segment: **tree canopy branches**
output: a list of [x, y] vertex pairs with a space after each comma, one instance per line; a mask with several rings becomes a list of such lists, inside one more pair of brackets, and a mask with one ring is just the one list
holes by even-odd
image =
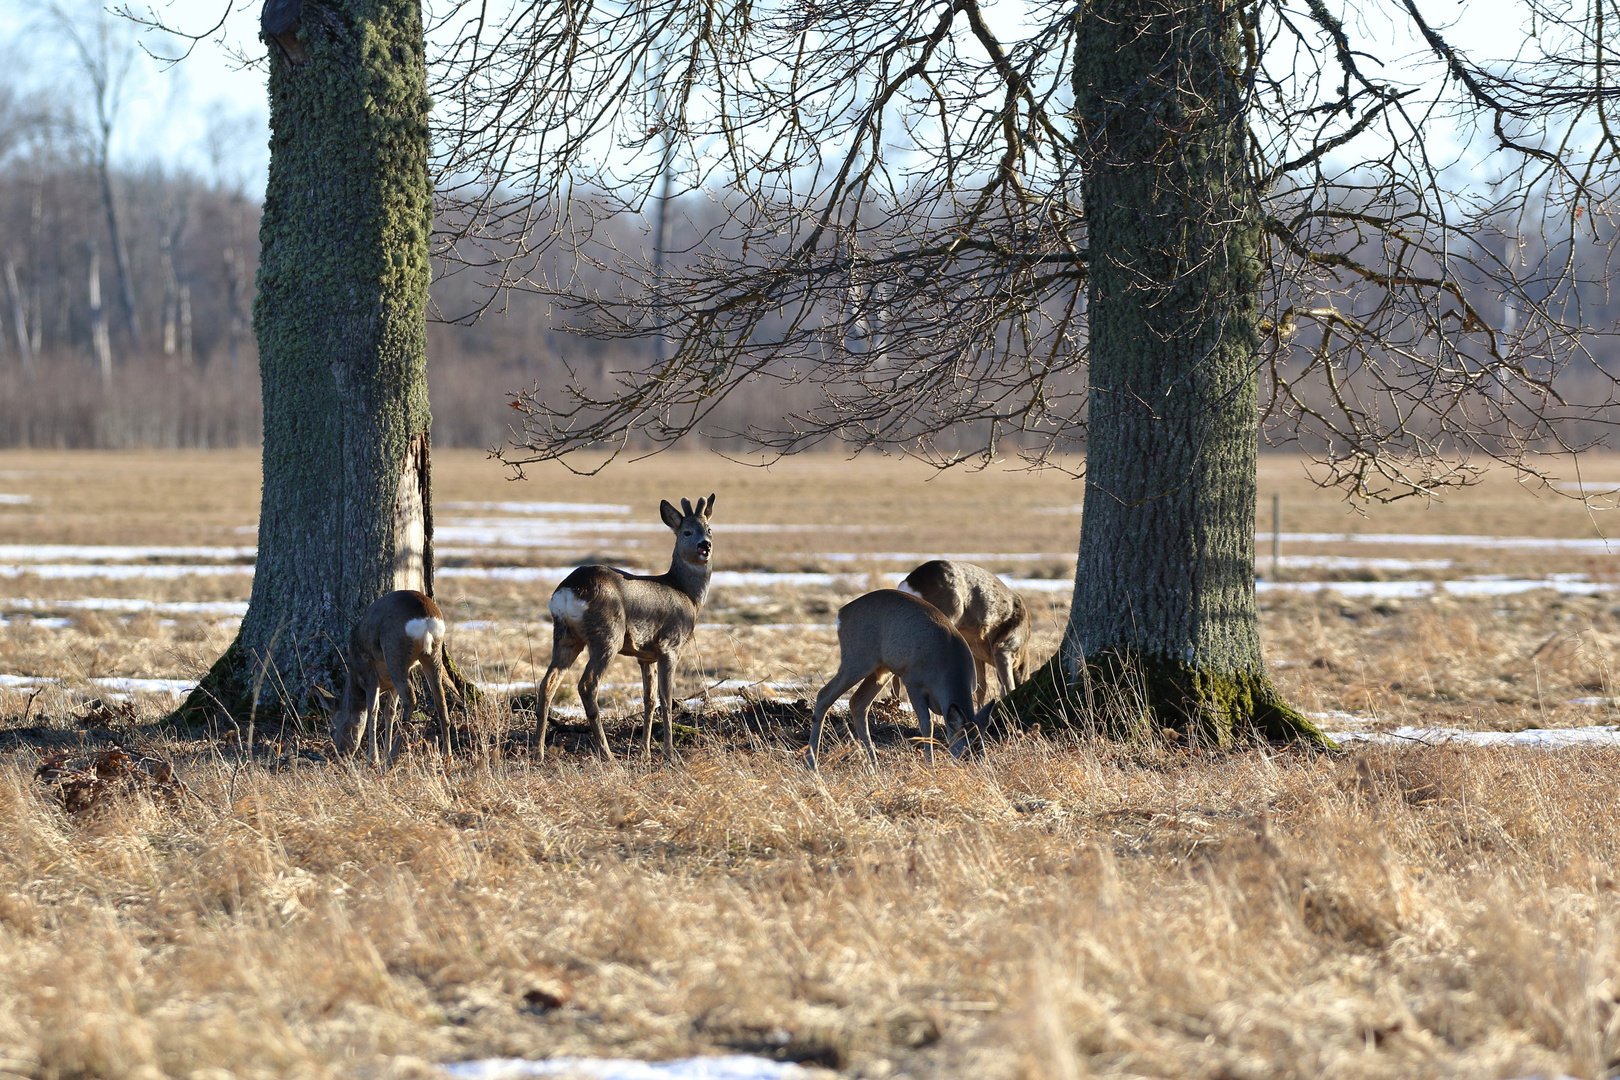
[[[492, 287], [537, 291], [607, 335], [666, 339], [669, 351], [651, 365], [520, 394], [523, 432], [513, 463], [623, 446], [632, 432], [663, 445], [699, 429], [731, 388], [762, 380], [815, 391], [814, 403], [736, 434], [787, 452], [833, 437], [939, 455], [994, 454], [1009, 436], [1032, 452], [1084, 438], [1088, 240], [1080, 178], [1098, 134], [1084, 122], [1079, 4], [1038, 2], [995, 20], [973, 0], [833, 0], [796, 5], [708, 0], [531, 0], [499, 13], [469, 2], [449, 8], [435, 37], [448, 43], [433, 66], [445, 256]], [[1468, 479], [1468, 471], [1420, 464], [1433, 453], [1480, 454], [1521, 464], [1530, 447], [1573, 447], [1570, 420], [1608, 422], [1616, 372], [1595, 360], [1590, 312], [1605, 305], [1616, 179], [1611, 42], [1618, 8], [1522, 2], [1533, 32], [1508, 56], [1477, 61], [1412, 0], [1331, 10], [1325, 0], [1241, 2], [1242, 64], [1231, 72], [1247, 134], [1252, 196], [1264, 220], [1261, 404], [1270, 424], [1321, 448], [1322, 478], [1370, 497], [1397, 497]], [[684, 223], [673, 251], [626, 250], [600, 223], [627, 215], [654, 215], [682, 196], [712, 199], [719, 224]], [[1115, 103], [1120, 109], [1156, 92], [1152, 76]], [[1368, 32], [1376, 17], [1387, 20], [1407, 42]], [[1480, 160], [1470, 135], [1483, 129], [1494, 145]]]

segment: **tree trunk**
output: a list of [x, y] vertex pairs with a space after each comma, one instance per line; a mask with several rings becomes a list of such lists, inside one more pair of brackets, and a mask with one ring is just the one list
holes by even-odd
[[140, 331], [129, 259], [113, 190], [108, 159], [109, 130], [103, 127], [98, 164], [101, 190], [113, 253], [124, 323], [132, 351], [138, 352], [140, 347]]
[[431, 217], [423, 34], [419, 0], [341, 0], [303, 7], [296, 53], [271, 45], [272, 155], [260, 234], [262, 247], [253, 320], [259, 347], [264, 413], [262, 498], [257, 562], [250, 605], [236, 642], [182, 707], [181, 720], [193, 722], [217, 715], [307, 715], [342, 684], [341, 649], [355, 620], [380, 594], [403, 587], [431, 592], [431, 526], [428, 464], [430, 419], [425, 377], [425, 311]]
[[1254, 732], [1273, 739], [1324, 739], [1317, 729], [1282, 701], [1266, 674], [1259, 641], [1254, 582], [1254, 528], [1258, 426], [1256, 386], [1260, 292], [1259, 233], [1244, 124], [1240, 7], [1213, 0], [1093, 0], [1085, 14], [1072, 81], [1086, 147], [1083, 174], [1088, 229], [1089, 421], [1084, 509], [1073, 605], [1059, 654], [1007, 704], [1026, 721], [1088, 724], [1113, 731], [1169, 728], [1207, 745]]

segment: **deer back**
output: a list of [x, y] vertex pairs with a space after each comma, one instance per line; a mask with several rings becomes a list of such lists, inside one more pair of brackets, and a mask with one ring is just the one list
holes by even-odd
[[880, 667], [897, 674], [905, 684], [920, 683], [928, 687], [942, 712], [953, 702], [961, 706], [969, 719], [973, 715], [974, 659], [967, 643], [942, 612], [922, 599], [897, 590], [880, 590], [857, 597], [838, 612], [838, 633], [841, 655], [846, 663], [858, 658], [873, 671]]

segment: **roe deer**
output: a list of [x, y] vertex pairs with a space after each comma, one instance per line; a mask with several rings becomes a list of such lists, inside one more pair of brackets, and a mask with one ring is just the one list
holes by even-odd
[[974, 656], [976, 680], [975, 706], [983, 707], [987, 692], [986, 664], [994, 664], [1003, 697], [1026, 678], [1031, 622], [1026, 603], [991, 572], [974, 564], [934, 559], [913, 569], [898, 587], [900, 591], [919, 597], [940, 610], [967, 642]]
[[352, 754], [369, 732], [372, 764], [378, 764], [377, 742], [385, 724], [388, 730], [390, 763], [398, 749], [394, 729], [394, 695], [403, 703], [403, 721], [408, 722], [416, 703], [409, 676], [412, 668], [420, 664], [440, 724], [446, 761], [451, 757], [451, 732], [440, 665], [446, 626], [441, 610], [432, 598], [412, 589], [387, 593], [372, 603], [352, 630], [345, 660], [347, 672], [342, 696], [332, 718], [332, 738], [340, 754]]
[[976, 718], [973, 708], [973, 655], [966, 642], [939, 610], [915, 596], [896, 590], [878, 590], [856, 598], [839, 610], [837, 628], [840, 650], [840, 669], [819, 693], [815, 702], [807, 763], [814, 770], [824, 716], [833, 703], [850, 688], [860, 684], [850, 699], [850, 716], [874, 765], [877, 760], [866, 712], [891, 672], [906, 688], [916, 714], [928, 762], [933, 762], [933, 729], [931, 711], [941, 715], [950, 752], [959, 758], [966, 751], [969, 725], [981, 725], [992, 705]]
[[643, 682], [644, 754], [650, 756], [654, 703], [652, 669], [657, 663], [657, 704], [663, 708], [665, 756], [673, 756], [673, 667], [677, 655], [691, 637], [709, 589], [712, 548], [710, 523], [715, 497], [713, 493], [694, 507], [684, 498], [678, 511], [668, 500], [660, 503], [661, 520], [676, 533], [670, 571], [658, 576], [643, 576], [597, 564], [577, 567], [555, 590], [548, 606], [553, 619], [553, 650], [550, 665], [538, 685], [537, 728], [540, 758], [544, 758], [551, 700], [565, 671], [588, 649], [588, 658], [577, 689], [603, 755], [611, 758], [596, 699], [598, 683], [615, 654], [631, 655], [640, 662]]

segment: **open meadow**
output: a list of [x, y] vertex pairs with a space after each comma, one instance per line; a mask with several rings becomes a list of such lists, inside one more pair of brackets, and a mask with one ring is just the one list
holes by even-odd
[[[981, 562], [1014, 583], [1035, 613], [1038, 660], [1056, 648], [1072, 584], [1083, 485], [1056, 472], [934, 472], [916, 462], [810, 456], [764, 469], [688, 453], [617, 465], [593, 478], [542, 468], [516, 483], [477, 453], [434, 454], [436, 586], [459, 663], [491, 693], [469, 719], [465, 750], [449, 768], [421, 741], [387, 774], [332, 761], [324, 733], [276, 727], [181, 740], [153, 726], [231, 641], [250, 589], [258, 498], [256, 452], [0, 453], [0, 1049], [0, 1077], [434, 1077], [444, 1061], [572, 1054], [649, 1058], [742, 1051], [862, 1077], [1437, 1077], [1612, 1076], [1620, 1066], [1620, 781], [1614, 653], [1620, 638], [1620, 521], [1620, 457], [1586, 457], [1562, 482], [1587, 485], [1592, 506], [1499, 472], [1441, 502], [1358, 509], [1311, 485], [1295, 457], [1262, 457], [1257, 545], [1262, 633], [1273, 677], [1289, 699], [1343, 739], [1343, 752], [1012, 738], [970, 763], [926, 765], [904, 738], [910, 714], [882, 705], [879, 770], [868, 769], [839, 724], [829, 725], [819, 777], [801, 767], [804, 705], [837, 666], [834, 611], [939, 554]], [[675, 682], [693, 728], [675, 763], [589, 756], [569, 676], [554, 753], [535, 761], [523, 699], [549, 658], [548, 594], [582, 560], [661, 571], [670, 553], [657, 501], [716, 493], [714, 591]], [[634, 738], [641, 685], [631, 660], [610, 667], [602, 700], [620, 746]], [[1280, 559], [1271, 562], [1271, 494], [1281, 495]]]

